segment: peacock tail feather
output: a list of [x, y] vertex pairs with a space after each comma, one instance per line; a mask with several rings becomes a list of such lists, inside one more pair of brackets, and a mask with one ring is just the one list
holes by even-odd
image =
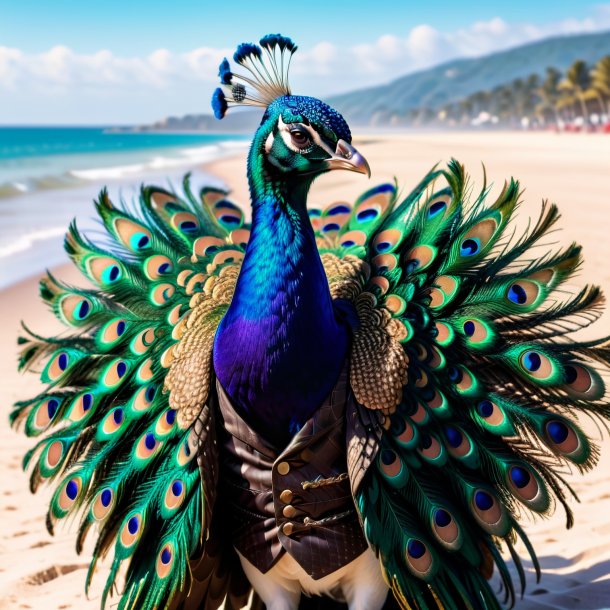
[[556, 207], [545, 202], [538, 220], [516, 239], [508, 227], [520, 197], [519, 184], [511, 179], [491, 205], [487, 185], [473, 198], [463, 167], [453, 160], [445, 170], [433, 169], [404, 201], [396, 203], [396, 188], [385, 184], [366, 193], [352, 206], [341, 202], [310, 213], [333, 297], [351, 300], [358, 314], [351, 354], [351, 385], [358, 403], [379, 413], [383, 429], [376, 459], [355, 497], [367, 539], [379, 555], [388, 584], [404, 609], [500, 608], [487, 580], [496, 565], [505, 589], [505, 602], [514, 603], [515, 589], [499, 549], [504, 544], [515, 562], [522, 588], [525, 580], [522, 563], [513, 546], [518, 539], [524, 541], [537, 571], [539, 567], [533, 550], [518, 522], [523, 513], [550, 515], [557, 501], [565, 507], [568, 527], [573, 524], [567, 497], [575, 494], [557, 471], [559, 466], [572, 466], [583, 472], [594, 466], [599, 452], [576, 422], [584, 415], [606, 420], [610, 415], [604, 382], [610, 363], [610, 338], [580, 343], [572, 335], [598, 318], [604, 298], [595, 286], [570, 296], [564, 285], [580, 267], [580, 247], [573, 244], [556, 252], [540, 254], [536, 247], [560, 218]]
[[28, 331], [21, 339], [20, 369], [39, 370], [46, 389], [34, 398], [17, 403], [10, 419], [15, 426], [23, 424], [26, 434], [40, 439], [24, 458], [24, 466], [31, 469], [30, 487], [34, 492], [41, 483], [52, 483], [55, 488], [46, 523], [51, 534], [57, 521], [80, 514], [76, 551], [81, 552], [86, 535], [93, 529], [98, 535], [86, 585], [88, 589], [98, 561], [113, 551], [110, 573], [103, 593], [102, 606], [111, 592], [120, 569], [125, 571], [125, 588], [118, 607], [124, 609], [164, 608], [185, 598], [194, 584], [193, 569], [215, 582], [207, 608], [219, 608], [230, 586], [230, 575], [216, 575], [215, 554], [205, 550], [215, 495], [216, 459], [210, 409], [206, 405], [211, 383], [211, 343], [217, 325], [229, 303], [250, 231], [239, 208], [221, 190], [205, 188], [198, 199], [191, 192], [188, 175], [183, 184], [184, 196], [157, 188], [142, 188], [137, 213], [129, 213], [126, 206], [115, 207], [103, 190], [95, 206], [107, 233], [101, 243], [93, 243], [72, 224], [65, 239], [66, 251], [93, 287], [82, 289], [66, 285], [49, 274], [41, 283], [41, 296], [70, 332], [46, 339]]
[[[309, 213], [334, 302], [348, 302], [354, 313], [349, 379], [358, 405], [379, 418], [380, 432], [373, 463], [354, 495], [366, 537], [380, 558], [388, 585], [403, 608], [500, 608], [488, 580], [495, 565], [505, 588], [505, 601], [513, 603], [516, 591], [500, 548], [505, 545], [514, 561], [522, 588], [526, 577], [514, 544], [521, 539], [539, 570], [534, 551], [518, 522], [525, 512], [548, 516], [558, 501], [566, 510], [568, 527], [573, 523], [567, 497], [574, 493], [557, 472], [560, 465], [586, 471], [595, 465], [598, 450], [576, 422], [584, 415], [606, 420], [609, 413], [604, 380], [610, 360], [610, 339], [581, 342], [573, 334], [599, 318], [603, 301], [600, 289], [590, 286], [571, 296], [564, 285], [580, 267], [580, 248], [574, 244], [555, 252], [537, 250], [560, 216], [555, 205], [544, 204], [539, 218], [521, 237], [512, 237], [511, 220], [520, 198], [519, 184], [511, 180], [491, 205], [487, 185], [473, 198], [463, 167], [453, 160], [446, 169], [434, 169], [399, 203], [395, 184], [371, 188], [353, 204], [339, 202]], [[206, 188], [194, 197], [186, 176], [182, 195], [156, 188], [143, 188], [135, 213], [113, 205], [104, 190], [95, 205], [108, 235], [96, 244], [71, 225], [66, 240], [66, 251], [94, 287], [82, 289], [66, 285], [49, 274], [41, 283], [41, 295], [70, 332], [49, 339], [29, 332], [21, 340], [20, 368], [38, 370], [47, 388], [35, 398], [17, 403], [10, 419], [38, 442], [24, 458], [33, 491], [46, 482], [56, 485], [46, 522], [51, 533], [58, 520], [81, 515], [76, 550], [81, 551], [87, 533], [95, 528], [98, 536], [87, 581], [89, 587], [98, 561], [113, 552], [104, 604], [121, 572], [126, 578], [119, 609], [188, 608], [218, 608], [227, 596], [237, 608], [250, 592], [235, 575], [239, 567], [220, 539], [222, 515], [212, 517], [217, 477], [213, 414], [207, 403], [213, 378], [211, 355], [215, 331], [231, 302], [250, 231], [240, 210], [221, 190]]]

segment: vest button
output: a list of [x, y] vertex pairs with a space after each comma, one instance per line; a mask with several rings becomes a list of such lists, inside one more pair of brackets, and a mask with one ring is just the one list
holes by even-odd
[[294, 530], [294, 526], [293, 523], [288, 522], [283, 525], [282, 528], [283, 533], [287, 536], [291, 536]]
[[296, 516], [297, 511], [295, 507], [291, 505], [288, 505], [283, 508], [283, 515], [288, 518], [292, 518]]
[[284, 503], [289, 505], [293, 498], [293, 493], [291, 490], [287, 489], [283, 491], [282, 491], [280, 495], [280, 500]]
[[277, 471], [280, 475], [284, 475], [283, 476], [288, 474], [290, 470], [290, 465], [286, 462], [280, 462], [277, 467]]

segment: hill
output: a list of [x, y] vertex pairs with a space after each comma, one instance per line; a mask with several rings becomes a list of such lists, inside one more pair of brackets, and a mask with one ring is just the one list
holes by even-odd
[[578, 58], [592, 63], [604, 55], [610, 54], [610, 32], [590, 34], [555, 37], [481, 57], [453, 60], [435, 67], [404, 76], [387, 84], [354, 91], [326, 99], [329, 103], [343, 114], [350, 123], [371, 125], [383, 123], [393, 115], [404, 115], [409, 109], [425, 107], [434, 108], [449, 102], [458, 101], [477, 91], [488, 90], [517, 78], [525, 77], [533, 73], [542, 74], [549, 65], [562, 71]]

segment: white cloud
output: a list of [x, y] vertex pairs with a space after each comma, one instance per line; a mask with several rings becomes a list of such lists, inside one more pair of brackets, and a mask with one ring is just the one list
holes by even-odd
[[101, 50], [93, 54], [78, 54], [69, 48], [59, 45], [39, 54], [26, 54], [15, 48], [0, 47], [0, 87], [15, 91], [18, 87], [30, 87], [34, 90], [45, 90], [50, 86], [59, 90], [73, 87], [102, 88], [129, 85], [138, 85], [165, 88], [182, 79], [212, 82], [216, 80], [218, 65], [226, 53], [227, 49], [198, 48], [183, 54], [175, 54], [166, 49], [159, 49], [145, 57], [123, 57], [115, 55], [109, 50]]
[[[21, 115], [36, 109], [42, 120], [59, 120], [62, 110], [68, 119], [107, 121], [118, 121], [122, 108], [132, 108], [124, 112], [124, 121], [154, 119], [168, 114], [206, 108], [208, 96], [216, 85], [218, 66], [224, 56], [230, 57], [232, 50], [203, 47], [179, 54], [162, 47], [143, 57], [120, 56], [105, 48], [91, 54], [82, 54], [59, 44], [43, 53], [31, 54], [18, 49], [0, 46], [0, 122], [24, 120]], [[500, 17], [473, 23], [467, 27], [448, 32], [439, 30], [428, 24], [420, 24], [401, 34], [385, 34], [375, 39], [347, 47], [323, 40], [309, 49], [301, 48], [293, 60], [293, 90], [321, 96], [378, 83], [458, 57], [477, 56], [555, 35], [597, 31], [610, 28], [610, 3], [597, 6], [585, 19], [570, 19], [544, 24], [510, 23]], [[141, 105], [142, 100], [151, 100], [144, 110]], [[102, 116], [104, 108], [113, 109]]]

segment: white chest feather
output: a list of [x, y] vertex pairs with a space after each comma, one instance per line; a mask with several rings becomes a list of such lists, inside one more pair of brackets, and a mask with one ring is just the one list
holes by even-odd
[[269, 610], [298, 610], [301, 594], [323, 596], [346, 602], [350, 610], [381, 610], [388, 594], [388, 588], [382, 576], [379, 562], [372, 550], [368, 549], [349, 564], [318, 580], [311, 578], [287, 552], [265, 575], [246, 559], [239, 555], [242, 566], [248, 579]]

